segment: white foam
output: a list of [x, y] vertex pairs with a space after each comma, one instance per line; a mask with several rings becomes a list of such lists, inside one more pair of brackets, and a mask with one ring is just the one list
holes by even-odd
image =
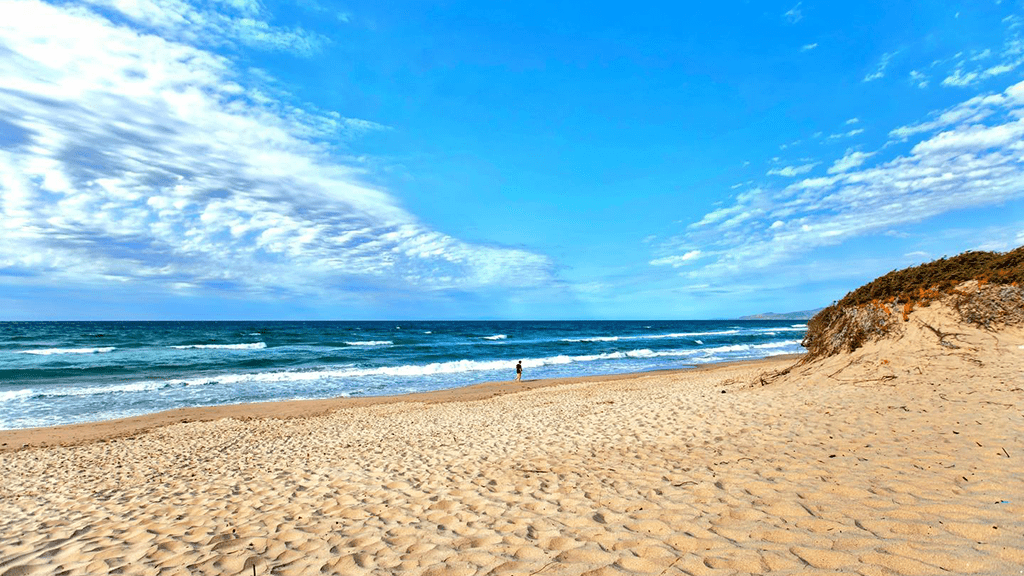
[[746, 344], [727, 345], [723, 346], [695, 349], [688, 352], [694, 353], [713, 354], [717, 353], [740, 352], [755, 350], [767, 350], [787, 348], [792, 349], [799, 348], [800, 341], [790, 341], [774, 342], [754, 345]]
[[116, 349], [115, 347], [102, 347], [100, 348], [54, 348], [22, 351], [23, 354], [42, 355], [84, 354], [108, 353]]
[[35, 394], [32, 389], [23, 389], [21, 390], [15, 390], [0, 392], [0, 401], [4, 402], [18, 400], [23, 400], [29, 398]]
[[800, 347], [800, 340], [787, 340], [789, 341], [772, 342], [760, 344], [752, 345], [751, 349], [761, 350], [764, 349], [772, 349], [792, 347]]
[[795, 324], [790, 326], [793, 328], [805, 329], [807, 328], [807, 324]]
[[[377, 376], [412, 377], [484, 371], [512, 370], [515, 364], [513, 360], [459, 360], [437, 363], [368, 368], [351, 367], [253, 373], [226, 374], [176, 381], [175, 383], [190, 385], [256, 383], [304, 382]], [[707, 348], [655, 351], [644, 349], [575, 356], [561, 355], [541, 358], [523, 359], [522, 363], [525, 368], [537, 368], [545, 366], [630, 358], [643, 359], [666, 357], [689, 357], [698, 356], [703, 361], [722, 353], [729, 353], [788, 348], [795, 349], [799, 347], [799, 341], [787, 341], [755, 345], [742, 344]]]
[[424, 331], [423, 334], [432, 334], [432, 331]]
[[207, 344], [185, 345], [171, 346], [175, 349], [212, 349], [235, 350], [249, 350], [262, 349], [266, 348], [266, 343], [262, 342], [258, 342], [256, 343], [224, 344]]
[[695, 339], [695, 343], [699, 345], [703, 345], [705, 343], [701, 340], [697, 339]]
[[[120, 393], [143, 392], [160, 389], [171, 384], [166, 381], [146, 381], [110, 386], [98, 386], [77, 388], [73, 387], [59, 387], [47, 389], [17, 391], [28, 394], [24, 397], [68, 397]], [[1, 394], [0, 399], [4, 398]]]
[[746, 344], [737, 344], [733, 345], [726, 345], [713, 347], [694, 349], [693, 352], [698, 353], [708, 354], [722, 352], [741, 352], [750, 350], [753, 346]]
[[600, 336], [576, 338], [567, 338], [561, 340], [565, 342], [609, 342], [654, 339], [667, 339], [690, 338], [696, 336], [709, 336], [738, 334], [739, 330], [726, 330], [722, 331], [700, 332], [691, 332], [641, 335], [627, 336]]
[[[82, 396], [121, 393], [147, 392], [177, 385], [240, 384], [264, 384], [308, 382], [376, 376], [413, 377], [471, 372], [502, 371], [513, 372], [513, 360], [458, 360], [430, 364], [367, 368], [347, 366], [309, 370], [286, 370], [271, 372], [224, 374], [177, 380], [143, 381], [111, 386], [73, 387], [59, 387], [37, 390], [19, 390], [0, 392], [0, 401], [42, 397]], [[752, 345], [744, 344], [692, 349], [662, 350], [639, 349], [598, 354], [573, 356], [563, 355], [522, 360], [523, 366], [531, 369], [546, 366], [624, 359], [650, 359], [664, 357], [689, 358], [689, 362], [704, 364], [737, 357], [728, 354], [755, 351], [764, 351], [758, 356], [769, 356], [800, 351], [799, 340]], [[741, 353], [738, 357], [749, 357]]]
[[490, 340], [502, 340], [507, 339], [507, 335], [503, 334], [497, 334], [495, 335], [483, 337], [483, 339]]
[[705, 336], [722, 335], [735, 334], [739, 333], [739, 330], [725, 330], [723, 331], [695, 332], [675, 333], [639, 336], [639, 338], [661, 339], [670, 338], [686, 338], [696, 336]]
[[382, 341], [349, 341], [344, 343], [351, 346], [388, 346], [393, 344], [393, 342], [389, 340], [384, 340]]

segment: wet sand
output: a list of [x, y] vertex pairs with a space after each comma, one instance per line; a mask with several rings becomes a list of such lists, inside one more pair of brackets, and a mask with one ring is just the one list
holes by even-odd
[[160, 427], [178, 423], [205, 422], [228, 418], [243, 420], [258, 418], [290, 419], [325, 415], [339, 409], [403, 402], [432, 403], [479, 400], [556, 385], [583, 382], [605, 382], [648, 375], [714, 370], [726, 366], [756, 365], [761, 362], [794, 361], [801, 355], [779, 355], [765, 360], [752, 360], [690, 366], [684, 369], [562, 378], [485, 382], [463, 387], [426, 392], [386, 396], [342, 397], [326, 399], [252, 403], [178, 409], [119, 419], [59, 426], [5, 430], [0, 430], [0, 453], [35, 447], [56, 446], [71, 446], [100, 441], [133, 436]]

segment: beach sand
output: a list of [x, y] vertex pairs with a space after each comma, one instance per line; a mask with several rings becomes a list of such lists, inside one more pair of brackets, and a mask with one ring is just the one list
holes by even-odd
[[[587, 574], [1022, 574], [1024, 565], [1024, 331], [1011, 329], [996, 334], [954, 325], [956, 349], [940, 345], [928, 330], [913, 328], [902, 340], [873, 343], [856, 352], [805, 365], [762, 386], [760, 376], [793, 365], [792, 357], [688, 371], [512, 386], [497, 384], [440, 397], [372, 402], [274, 405], [286, 418], [268, 418], [268, 407], [234, 407], [218, 416], [168, 413], [151, 420], [60, 430], [0, 433], [8, 451], [0, 453], [0, 575], [43, 574]], [[913, 315], [941, 328], [942, 314], [929, 308]]]

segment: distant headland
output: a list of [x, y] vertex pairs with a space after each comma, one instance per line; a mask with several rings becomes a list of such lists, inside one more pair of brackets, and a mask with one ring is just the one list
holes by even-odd
[[818, 308], [816, 309], [783, 313], [778, 313], [770, 312], [738, 317], [739, 320], [809, 320], [825, 308]]

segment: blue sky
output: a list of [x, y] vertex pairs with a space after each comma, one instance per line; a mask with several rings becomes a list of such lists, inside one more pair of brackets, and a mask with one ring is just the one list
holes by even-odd
[[714, 318], [819, 307], [884, 272], [972, 249], [1006, 250], [1024, 244], [1024, 12], [1019, 2], [750, 2], [643, 4], [566, 3], [99, 0], [48, 3], [35, 0], [0, 0], [0, 319], [403, 319]]

